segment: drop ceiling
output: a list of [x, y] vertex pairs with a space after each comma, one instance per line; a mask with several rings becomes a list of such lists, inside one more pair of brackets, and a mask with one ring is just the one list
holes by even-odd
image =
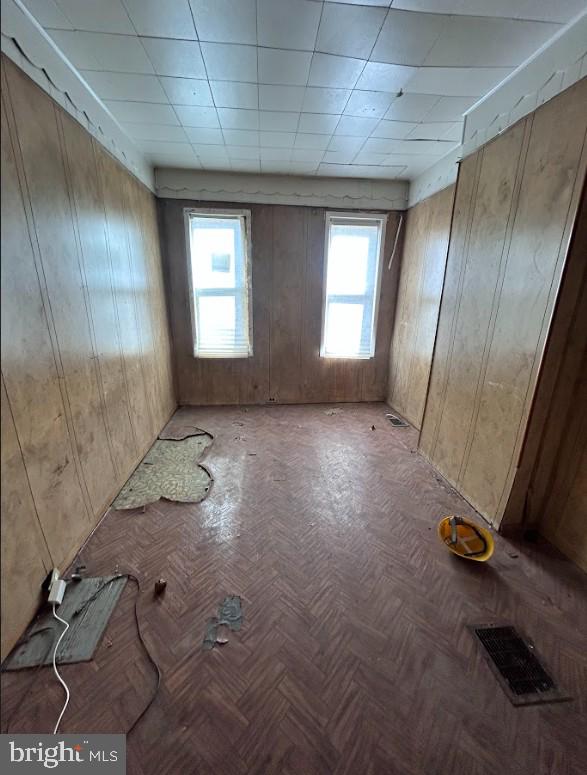
[[25, 0], [24, 4], [152, 164], [159, 167], [388, 179], [413, 179], [460, 144], [464, 112], [512, 72], [585, 7], [584, 0], [351, 0], [344, 3], [312, 0]]

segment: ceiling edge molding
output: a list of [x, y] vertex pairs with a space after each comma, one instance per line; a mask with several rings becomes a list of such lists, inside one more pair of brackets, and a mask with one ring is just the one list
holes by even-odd
[[206, 172], [195, 170], [156, 168], [155, 173], [155, 191], [158, 197], [204, 201], [236, 202], [295, 205], [355, 209], [405, 210], [408, 202], [408, 181], [327, 178], [264, 174], [260, 175], [225, 172]]
[[459, 146], [422, 173], [416, 178], [410, 182], [409, 195], [409, 207], [412, 207], [419, 202], [442, 190], [455, 182], [457, 178], [458, 169], [458, 165], [463, 155], [461, 146]]
[[1, 50], [9, 58], [45, 91], [53, 99], [82, 125], [86, 130], [133, 174], [154, 192], [154, 178], [152, 168], [141, 152], [131, 141], [100, 99], [61, 52], [30, 13], [19, 0], [2, 0]]
[[519, 120], [587, 75], [587, 9], [566, 26], [509, 76], [466, 112], [463, 139], [462, 156], [468, 155], [507, 129]]

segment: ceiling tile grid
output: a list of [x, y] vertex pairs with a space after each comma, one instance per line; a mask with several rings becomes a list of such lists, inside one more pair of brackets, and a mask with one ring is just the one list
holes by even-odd
[[376, 178], [415, 177], [460, 144], [464, 113], [554, 35], [584, 7], [584, 0], [493, 0], [345, 0], [157, 0], [23, 0], [26, 6], [153, 165], [241, 171]]

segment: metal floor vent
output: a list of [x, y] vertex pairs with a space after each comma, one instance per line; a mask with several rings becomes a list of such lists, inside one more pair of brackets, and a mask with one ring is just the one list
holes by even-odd
[[477, 625], [469, 627], [482, 647], [490, 667], [513, 705], [526, 705], [567, 700], [572, 698], [560, 690], [536, 653], [533, 644], [523, 639], [512, 625]]

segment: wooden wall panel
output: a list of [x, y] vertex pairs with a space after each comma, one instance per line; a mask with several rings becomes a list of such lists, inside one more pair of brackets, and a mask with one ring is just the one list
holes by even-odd
[[384, 253], [375, 358], [368, 360], [323, 359], [319, 356], [321, 328], [325, 224], [325, 209], [293, 206], [251, 205], [253, 263], [253, 357], [249, 359], [197, 359], [193, 357], [183, 211], [185, 207], [217, 207], [242, 209], [243, 205], [175, 200], [159, 200], [167, 262], [169, 297], [175, 353], [176, 382], [180, 404], [201, 404], [291, 403], [383, 400], [386, 394], [387, 364], [395, 303], [398, 263], [388, 272], [387, 264], [399, 220], [399, 213], [389, 212]]
[[[587, 101], [587, 82], [585, 78], [500, 136], [463, 163], [457, 184], [471, 204], [455, 211], [445, 286], [435, 357], [440, 366], [432, 378], [420, 449], [459, 490], [489, 519], [499, 525], [508, 496], [533, 396], [536, 377], [585, 170], [584, 148], [587, 119], [583, 108]], [[448, 340], [440, 335], [450, 329]]]
[[453, 185], [419, 203], [406, 213], [406, 227], [403, 253], [398, 253], [396, 260], [401, 263], [397, 307], [389, 363], [388, 403], [416, 427], [420, 429], [426, 399], [446, 263], [455, 189]]
[[65, 568], [176, 406], [171, 381], [170, 346], [153, 196], [116, 163], [92, 138], [11, 62], [2, 58], [2, 337], [3, 421], [2, 475], [7, 484], [2, 511], [3, 555], [2, 582], [7, 595], [2, 614], [2, 657], [11, 648], [37, 604], [39, 585], [48, 567]]

